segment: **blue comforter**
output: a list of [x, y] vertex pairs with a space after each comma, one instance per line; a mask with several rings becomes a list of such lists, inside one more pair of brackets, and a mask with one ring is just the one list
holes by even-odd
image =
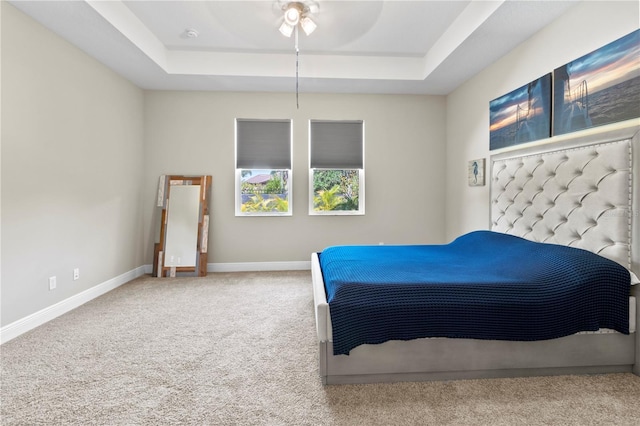
[[387, 246], [338, 246], [326, 248], [319, 256], [332, 321], [334, 354], [349, 354], [350, 350], [362, 344], [376, 344], [391, 340], [406, 340], [424, 337], [443, 337], [530, 341], [556, 338], [580, 332], [608, 328], [628, 334], [630, 278], [628, 270], [615, 262], [584, 250], [557, 245], [532, 242], [515, 236], [487, 231], [477, 231], [464, 235], [445, 245]]

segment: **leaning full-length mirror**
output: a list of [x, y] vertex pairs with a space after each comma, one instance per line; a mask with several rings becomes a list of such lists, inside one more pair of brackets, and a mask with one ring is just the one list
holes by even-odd
[[200, 192], [200, 185], [179, 185], [171, 187], [171, 196], [168, 201], [165, 245], [164, 266], [177, 266], [196, 267], [197, 241], [197, 233], [199, 216]]
[[205, 276], [207, 264], [208, 221], [208, 195], [211, 183], [211, 176], [186, 176], [170, 175], [161, 176], [158, 193], [158, 206], [162, 208], [160, 231], [160, 241], [155, 245], [154, 275], [160, 277], [174, 277], [178, 275], [190, 275]]

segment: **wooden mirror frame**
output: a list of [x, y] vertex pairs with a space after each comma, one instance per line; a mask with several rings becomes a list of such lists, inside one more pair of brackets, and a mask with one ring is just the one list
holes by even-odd
[[[159, 277], [174, 277], [178, 274], [182, 275], [207, 276], [209, 212], [209, 196], [212, 179], [211, 175], [195, 176], [171, 175], [162, 175], [159, 182], [157, 207], [162, 207], [159, 242], [154, 245], [154, 262], [153, 275]], [[165, 266], [164, 257], [167, 240], [167, 225], [169, 213], [169, 203], [171, 187], [181, 185], [200, 185], [200, 193], [198, 215], [196, 259], [195, 266]]]

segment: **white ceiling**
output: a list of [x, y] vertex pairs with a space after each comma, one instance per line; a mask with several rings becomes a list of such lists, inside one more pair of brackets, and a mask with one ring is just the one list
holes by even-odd
[[[299, 92], [431, 94], [447, 94], [560, 16], [579, 1], [461, 0], [385, 0], [317, 0], [318, 11], [312, 15], [319, 28], [309, 36], [299, 32]], [[296, 59], [294, 38], [286, 38], [277, 31], [282, 19], [282, 0], [184, 1], [94, 1], [35, 1], [13, 0], [12, 4], [143, 89], [177, 90], [270, 91], [295, 92]], [[194, 28], [200, 35], [190, 39], [184, 32]]]

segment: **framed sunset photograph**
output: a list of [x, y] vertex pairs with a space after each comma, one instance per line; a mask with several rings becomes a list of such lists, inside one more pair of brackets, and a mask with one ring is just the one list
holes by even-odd
[[498, 149], [550, 137], [551, 133], [551, 74], [549, 73], [505, 95], [490, 101], [490, 150]]
[[640, 117], [640, 29], [633, 32], [554, 70], [554, 108], [553, 135], [559, 135], [593, 127]]

